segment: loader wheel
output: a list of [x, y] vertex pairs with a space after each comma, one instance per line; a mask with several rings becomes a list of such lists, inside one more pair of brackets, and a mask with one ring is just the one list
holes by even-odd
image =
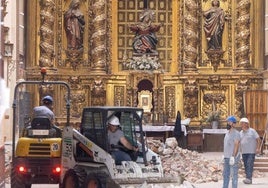
[[12, 166], [11, 177], [11, 188], [31, 188], [31, 184], [27, 184], [24, 182], [28, 181], [24, 179], [18, 175], [15, 168], [13, 167]]
[[15, 167], [13, 165], [11, 172], [11, 188], [19, 188], [23, 187], [23, 182], [19, 176], [17, 175]]
[[84, 183], [87, 176], [87, 174], [84, 169], [78, 166], [76, 166], [75, 165], [74, 170], [76, 174], [78, 179], [79, 187], [83, 187], [82, 186]]
[[25, 188], [31, 188], [31, 184], [27, 184], [26, 186], [25, 184]]
[[102, 186], [98, 178], [93, 175], [88, 175], [87, 177], [84, 185], [83, 188], [102, 188]]
[[63, 186], [61, 187], [66, 188], [79, 188], [78, 183], [78, 178], [76, 174], [73, 170], [68, 170], [70, 171], [67, 171], [64, 177], [63, 182]]

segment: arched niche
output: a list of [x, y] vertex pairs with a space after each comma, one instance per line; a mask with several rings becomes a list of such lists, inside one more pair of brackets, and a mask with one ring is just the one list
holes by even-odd
[[142, 79], [137, 85], [138, 90], [137, 93], [138, 99], [137, 97], [138, 102], [137, 100], [138, 107], [140, 107], [144, 109], [144, 123], [151, 123], [152, 121], [153, 102], [153, 84], [150, 80], [146, 79]]

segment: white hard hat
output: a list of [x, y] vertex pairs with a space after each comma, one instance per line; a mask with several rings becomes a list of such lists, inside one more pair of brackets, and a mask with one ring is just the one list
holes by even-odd
[[242, 122], [249, 123], [249, 120], [246, 118], [241, 118], [240, 120], [240, 124]]
[[120, 126], [120, 124], [119, 119], [115, 116], [113, 116], [109, 121], [108, 123], [112, 125], [119, 126]]

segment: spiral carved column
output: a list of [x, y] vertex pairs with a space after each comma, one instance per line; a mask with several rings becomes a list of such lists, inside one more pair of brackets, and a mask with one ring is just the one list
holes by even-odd
[[56, 3], [52, 0], [41, 0], [40, 3], [40, 9], [41, 7], [40, 16], [40, 56], [39, 63], [40, 67], [53, 67], [54, 51], [54, 24], [55, 4]]
[[184, 47], [184, 52], [185, 56], [183, 61], [184, 71], [189, 72], [195, 71], [197, 70], [196, 65], [197, 58], [198, 34], [197, 35], [198, 27], [198, 15], [197, 17], [198, 9], [198, 0], [185, 0], [185, 29], [183, 34], [184, 40], [185, 38]]
[[107, 39], [106, 32], [107, 34], [106, 27], [107, 23], [106, 12], [106, 2], [103, 0], [96, 0], [93, 2], [92, 15], [93, 17], [92, 24], [88, 30], [92, 30], [92, 36], [90, 40], [92, 44], [92, 49], [91, 53], [92, 61], [92, 71], [95, 72], [105, 73], [106, 67], [106, 56], [107, 58], [106, 51], [106, 47], [107, 49], [106, 42], [106, 37]]
[[237, 33], [236, 38], [236, 49], [237, 47], [236, 53], [236, 57], [237, 67], [241, 69], [245, 69], [250, 68], [250, 62], [249, 58], [250, 50], [250, 7], [251, 5], [250, 0], [239, 0], [237, 6], [237, 19], [236, 28]]

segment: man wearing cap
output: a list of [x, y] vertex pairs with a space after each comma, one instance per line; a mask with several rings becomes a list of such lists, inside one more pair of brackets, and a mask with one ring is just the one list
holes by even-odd
[[50, 136], [57, 137], [61, 137], [61, 129], [55, 125], [55, 116], [53, 110], [52, 112], [53, 106], [53, 98], [50, 96], [48, 95], [42, 98], [42, 105], [40, 106], [34, 107], [33, 112], [33, 118], [46, 118], [50, 120], [51, 126], [50, 132]]
[[129, 154], [123, 151], [122, 150], [120, 146], [120, 145], [127, 149], [127, 150], [137, 152], [138, 150], [138, 148], [134, 146], [128, 141], [124, 135], [123, 131], [121, 130], [120, 125], [119, 119], [115, 116], [114, 116], [109, 120], [108, 125], [108, 143], [110, 144], [111, 148], [111, 154], [115, 160], [116, 165], [120, 165], [122, 161], [130, 161], [132, 160]]
[[223, 188], [228, 188], [230, 179], [230, 175], [232, 174], [232, 188], [237, 188], [238, 184], [238, 163], [240, 159], [239, 147], [240, 141], [240, 137], [239, 133], [235, 128], [236, 122], [236, 118], [233, 116], [229, 116], [227, 119], [227, 133], [225, 134], [224, 141], [224, 152], [223, 150], [224, 160], [223, 179]]
[[260, 144], [261, 142], [258, 133], [252, 128], [250, 128], [249, 124], [249, 120], [246, 118], [241, 118], [240, 123], [242, 130], [240, 131], [241, 143], [241, 149], [242, 157], [244, 165], [245, 173], [246, 175], [246, 179], [242, 181], [246, 184], [252, 184], [252, 177], [254, 164], [255, 158], [255, 154], [261, 153], [260, 152]]
[[53, 125], [55, 118], [55, 116], [52, 110], [53, 106], [53, 99], [52, 97], [48, 95], [48, 96], [43, 97], [42, 100], [42, 104], [44, 105], [40, 106], [34, 107], [33, 112], [33, 118], [48, 118]]

